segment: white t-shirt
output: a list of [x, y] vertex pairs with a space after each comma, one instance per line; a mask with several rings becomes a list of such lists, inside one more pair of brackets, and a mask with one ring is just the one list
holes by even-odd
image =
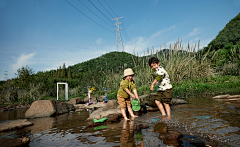
[[158, 81], [158, 90], [164, 90], [171, 89], [172, 87], [169, 76], [165, 69], [161, 66], [159, 66], [156, 71], [156, 72], [157, 75], [161, 75], [162, 77], [162, 79]]

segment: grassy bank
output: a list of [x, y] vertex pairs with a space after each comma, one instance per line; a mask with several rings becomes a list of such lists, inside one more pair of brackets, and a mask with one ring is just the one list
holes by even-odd
[[[185, 98], [202, 97], [206, 97], [218, 95], [223, 94], [232, 94], [232, 95], [236, 94], [240, 94], [240, 77], [238, 76], [220, 76], [216, 77], [196, 78], [194, 78], [173, 83], [173, 98]], [[156, 84], [154, 88], [155, 90], [154, 92], [150, 91], [150, 86], [145, 86], [137, 87], [138, 95], [150, 94], [151, 93], [156, 93], [157, 86]], [[117, 90], [111, 90], [113, 91], [108, 91], [108, 95], [107, 96], [109, 100], [116, 99], [117, 99]], [[96, 97], [99, 98], [104, 91], [97, 91], [92, 94], [92, 97]], [[76, 97], [79, 97], [83, 99], [87, 97], [87, 93], [85, 94], [84, 94], [72, 97], [69, 97], [69, 100]], [[54, 97], [46, 97], [42, 99], [48, 99], [55, 100], [58, 98]], [[61, 101], [65, 101], [65, 97], [59, 97], [60, 102]]]

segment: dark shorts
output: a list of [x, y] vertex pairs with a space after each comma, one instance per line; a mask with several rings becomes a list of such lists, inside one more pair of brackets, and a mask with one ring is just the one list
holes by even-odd
[[159, 90], [157, 93], [157, 97], [156, 95], [155, 100], [157, 100], [163, 103], [169, 104], [171, 102], [172, 98], [173, 89], [169, 89], [165, 90]]

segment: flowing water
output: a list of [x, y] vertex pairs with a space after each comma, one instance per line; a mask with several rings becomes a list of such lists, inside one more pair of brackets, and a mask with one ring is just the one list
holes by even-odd
[[[105, 124], [104, 125], [86, 129], [88, 123], [85, 121], [88, 117], [90, 112], [85, 110], [78, 112], [64, 114], [53, 117], [38, 118], [34, 119], [28, 119], [35, 125], [11, 131], [0, 132], [0, 138], [19, 138], [27, 135], [30, 139], [28, 146], [33, 147], [38, 146], [97, 146], [102, 147], [115, 146], [113, 147], [122, 146], [143, 146], [148, 147], [169, 146], [173, 146], [165, 142], [159, 138], [159, 133], [151, 131], [156, 123], [163, 122], [167, 123], [169, 130], [176, 130], [182, 133], [185, 136], [180, 140], [178, 140], [178, 145], [174, 146], [200, 146], [203, 144], [206, 146], [234, 146], [232, 147], [240, 146], [240, 112], [234, 108], [230, 107], [225, 107], [222, 102], [218, 102], [208, 98], [196, 98], [192, 99], [189, 99], [190, 104], [171, 106], [172, 117], [170, 118], [161, 117], [160, 112], [148, 112], [133, 121], [124, 121], [122, 118], [119, 123]], [[16, 110], [0, 113], [0, 123], [9, 120], [24, 118], [24, 113], [27, 109], [19, 109]], [[149, 128], [140, 130], [133, 127], [139, 124], [148, 125]]]

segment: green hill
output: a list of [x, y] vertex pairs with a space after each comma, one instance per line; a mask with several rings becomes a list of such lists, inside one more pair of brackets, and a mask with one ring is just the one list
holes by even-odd
[[[208, 45], [208, 46], [203, 49], [203, 54], [206, 54], [208, 51], [208, 49], [210, 53], [212, 53], [216, 51], [216, 58], [212, 61], [217, 64], [215, 65], [221, 66], [228, 61], [232, 61], [231, 57], [233, 54], [231, 51], [231, 49], [235, 49], [238, 51], [235, 53], [239, 54], [238, 50], [240, 49], [240, 12], [239, 14], [227, 23], [226, 25], [219, 33], [216, 37], [216, 38], [211, 41]], [[209, 58], [211, 58], [210, 55]]]
[[240, 45], [240, 13], [230, 21], [226, 25], [219, 33], [216, 37], [216, 38], [211, 41], [208, 45], [206, 49], [208, 49], [211, 45], [211, 51], [213, 50], [217, 50], [222, 49], [227, 47], [225, 46], [232, 45]]

